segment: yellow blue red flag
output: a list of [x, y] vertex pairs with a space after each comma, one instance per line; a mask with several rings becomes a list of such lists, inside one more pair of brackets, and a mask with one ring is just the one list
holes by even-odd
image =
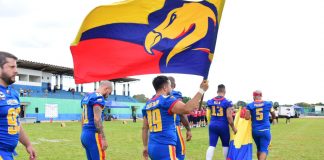
[[251, 120], [245, 120], [245, 119], [241, 114], [242, 107], [241, 107], [236, 114], [234, 122], [234, 126], [237, 128], [237, 132], [235, 135], [231, 130], [231, 137], [227, 160], [252, 160], [252, 125]]
[[214, 53], [218, 30], [222, 12], [225, 0], [208, 0], [197, 2], [193, 2], [181, 0], [130, 0], [110, 5], [100, 6], [94, 9], [86, 16], [74, 41], [70, 47], [72, 53], [74, 64], [74, 75], [76, 83], [83, 83], [109, 79], [120, 78], [134, 75], [164, 73], [178, 73], [199, 75], [207, 78], [209, 70]]

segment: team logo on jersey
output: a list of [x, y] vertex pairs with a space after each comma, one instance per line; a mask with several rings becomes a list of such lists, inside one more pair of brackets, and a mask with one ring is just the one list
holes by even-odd
[[4, 93], [0, 91], [0, 100], [4, 100], [6, 97]]
[[7, 104], [10, 105], [18, 105], [19, 104], [17, 100], [15, 99], [9, 99], [8, 101], [7, 99]]
[[102, 102], [104, 100], [100, 98], [101, 99], [97, 99], [97, 102]]

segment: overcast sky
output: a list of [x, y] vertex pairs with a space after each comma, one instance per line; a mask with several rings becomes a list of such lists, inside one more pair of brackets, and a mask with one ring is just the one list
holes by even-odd
[[[281, 104], [291, 104], [304, 101], [309, 103], [324, 102], [324, 0], [227, 0], [224, 10], [219, 32], [214, 59], [211, 66], [209, 79], [211, 87], [205, 96], [205, 100], [215, 96], [217, 85], [221, 83], [225, 84], [227, 88], [227, 97], [235, 102], [239, 100], [251, 101], [253, 90], [259, 89], [263, 91], [264, 99], [277, 101]], [[118, 1], [118, 0], [38, 0], [0, 0], [0, 50], [10, 52], [23, 59], [69, 67], [73, 67], [72, 57], [69, 48], [85, 16], [96, 6]], [[192, 97], [198, 90], [202, 77], [176, 74], [175, 77], [177, 82], [177, 90], [182, 91], [185, 96]], [[154, 92], [151, 82], [155, 75], [138, 76], [142, 81], [131, 84], [131, 95], [143, 93], [149, 98]], [[121, 94], [122, 88], [120, 84], [117, 88]], [[92, 83], [87, 89], [93, 88]]]

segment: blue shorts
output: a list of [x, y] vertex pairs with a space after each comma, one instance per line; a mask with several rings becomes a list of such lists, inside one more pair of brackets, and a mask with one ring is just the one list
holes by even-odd
[[148, 153], [151, 160], [177, 160], [176, 156], [175, 147], [176, 146], [170, 145], [159, 144], [153, 143], [149, 143], [148, 146]]
[[13, 155], [14, 157], [14, 153], [12, 152], [8, 152], [0, 150], [0, 160], [14, 160]]
[[179, 160], [184, 160], [185, 158], [185, 144], [182, 134], [180, 127], [181, 126], [176, 126], [177, 143], [176, 146], [176, 156], [178, 159]]
[[81, 142], [86, 151], [87, 159], [90, 160], [105, 160], [106, 157], [105, 152], [102, 148], [101, 143], [101, 137], [99, 134], [92, 131], [82, 131], [81, 136]]
[[212, 121], [209, 125], [209, 145], [215, 147], [216, 147], [219, 136], [222, 142], [222, 146], [225, 147], [229, 147], [230, 137], [229, 127], [228, 124], [219, 124], [219, 122], [214, 122]]
[[257, 151], [260, 152], [266, 152], [264, 153], [268, 154], [268, 150], [271, 140], [271, 136], [270, 129], [266, 130], [260, 131], [252, 131], [252, 135], [257, 147]]

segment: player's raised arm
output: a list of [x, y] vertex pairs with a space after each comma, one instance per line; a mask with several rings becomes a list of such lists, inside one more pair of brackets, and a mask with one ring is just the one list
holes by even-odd
[[185, 104], [184, 103], [180, 101], [176, 102], [176, 103], [172, 109], [172, 113], [179, 114], [188, 114], [196, 107], [198, 107], [200, 101], [203, 95], [208, 89], [208, 81], [204, 79], [200, 85], [200, 90], [198, 91], [194, 97]]

